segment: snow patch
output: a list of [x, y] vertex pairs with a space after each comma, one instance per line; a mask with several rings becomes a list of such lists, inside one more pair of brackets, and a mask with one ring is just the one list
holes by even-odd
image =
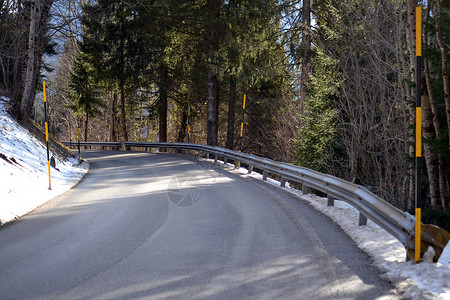
[[56, 168], [51, 167], [51, 190], [48, 189], [49, 185], [47, 158], [47, 151], [43, 144], [30, 134], [27, 130], [22, 127], [8, 114], [4, 104], [10, 101], [5, 97], [0, 97], [0, 183], [0, 225], [15, 219], [29, 212], [49, 200], [65, 192], [78, 182], [88, 170], [89, 166], [86, 161], [79, 167], [76, 158], [70, 158], [67, 160], [62, 160], [55, 155], [49, 154], [55, 158]]
[[444, 249], [438, 261], [438, 263], [446, 266], [450, 267], [450, 243], [448, 243]]

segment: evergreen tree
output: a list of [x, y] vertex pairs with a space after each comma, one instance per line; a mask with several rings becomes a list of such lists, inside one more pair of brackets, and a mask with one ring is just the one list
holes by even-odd
[[79, 52], [77, 56], [73, 67], [73, 71], [70, 76], [70, 80], [69, 87], [70, 89], [68, 97], [72, 100], [72, 104], [69, 108], [79, 117], [84, 113], [85, 117], [85, 131], [84, 136], [86, 142], [88, 139], [89, 119], [100, 115], [101, 113], [100, 108], [104, 107], [104, 104], [100, 97], [101, 95], [99, 86], [96, 84], [95, 71], [89, 63], [89, 59], [86, 58], [86, 54]]
[[296, 164], [319, 171], [327, 171], [328, 164], [333, 154], [331, 151], [336, 135], [336, 110], [331, 106], [340, 92], [340, 73], [336, 61], [322, 52], [318, 52], [311, 63], [315, 73], [310, 75], [310, 82], [306, 89], [309, 96], [304, 99], [302, 103], [305, 111], [300, 116], [301, 125], [298, 131], [298, 137], [295, 141], [296, 158]]
[[98, 78], [110, 84], [116, 85], [120, 96], [121, 122], [122, 141], [128, 141], [127, 121], [126, 96], [127, 91], [132, 94], [136, 92], [139, 86], [139, 80], [146, 62], [143, 58], [146, 58], [146, 54], [145, 44], [140, 40], [145, 34], [145, 29], [140, 22], [136, 9], [138, 1], [115, 0], [115, 1], [100, 0], [92, 4], [83, 6], [83, 10], [82, 25], [84, 30], [80, 47], [81, 51], [88, 54], [90, 62], [97, 71]]

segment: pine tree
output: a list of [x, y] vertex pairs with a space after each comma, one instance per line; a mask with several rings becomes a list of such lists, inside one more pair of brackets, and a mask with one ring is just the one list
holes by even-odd
[[80, 48], [82, 52], [88, 54], [90, 62], [97, 71], [98, 78], [107, 82], [111, 85], [116, 85], [120, 96], [121, 124], [122, 142], [128, 141], [127, 120], [126, 95], [127, 91], [132, 94], [136, 92], [139, 86], [139, 80], [146, 62], [144, 61], [146, 51], [145, 46], [140, 40], [144, 35], [145, 28], [138, 21], [136, 8], [139, 1], [133, 1], [117, 0], [113, 1], [101, 0], [91, 5], [87, 5], [83, 6], [83, 12], [82, 23], [84, 31]]
[[336, 61], [322, 52], [318, 51], [313, 59], [312, 66], [314, 70], [314, 74], [310, 75], [310, 82], [305, 90], [305, 94], [310, 95], [303, 100], [304, 112], [300, 117], [301, 125], [298, 131], [298, 137], [295, 141], [296, 158], [296, 164], [319, 171], [326, 171], [328, 163], [332, 155], [331, 150], [336, 137], [336, 111], [331, 105], [340, 92], [340, 73]]
[[85, 120], [85, 131], [84, 136], [86, 142], [88, 139], [89, 118], [99, 116], [101, 112], [100, 108], [105, 106], [100, 97], [101, 95], [99, 86], [96, 84], [95, 71], [89, 63], [89, 59], [86, 58], [86, 54], [79, 52], [76, 59], [73, 67], [73, 71], [70, 76], [70, 81], [69, 86], [70, 90], [68, 95], [72, 101], [72, 105], [69, 107], [79, 118], [84, 112]]

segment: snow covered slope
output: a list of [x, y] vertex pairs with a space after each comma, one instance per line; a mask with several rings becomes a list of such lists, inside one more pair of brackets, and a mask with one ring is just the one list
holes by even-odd
[[63, 161], [56, 156], [51, 154], [55, 158], [57, 171], [53, 166], [51, 169], [52, 190], [48, 189], [49, 182], [48, 178], [47, 155], [46, 149], [43, 144], [35, 138], [25, 129], [12, 119], [10, 115], [6, 112], [5, 105], [9, 100], [4, 97], [0, 97], [0, 225], [27, 213], [47, 201], [61, 194], [69, 189], [81, 179], [88, 169], [88, 162], [84, 162], [79, 168], [77, 159], [71, 158], [67, 161]]

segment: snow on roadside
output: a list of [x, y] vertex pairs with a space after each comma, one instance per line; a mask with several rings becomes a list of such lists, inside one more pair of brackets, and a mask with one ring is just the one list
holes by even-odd
[[[450, 300], [450, 243], [448, 243], [437, 264], [432, 262], [432, 257], [416, 265], [413, 261], [406, 261], [406, 250], [399, 241], [369, 219], [366, 226], [358, 226], [359, 214], [358, 210], [352, 206], [342, 201], [335, 201], [334, 206], [327, 207], [327, 199], [311, 194], [303, 195], [301, 191], [291, 188], [287, 182], [285, 190], [307, 201], [317, 210], [325, 214], [343, 229], [356, 243], [361, 249], [371, 256], [376, 266], [383, 272], [385, 277], [395, 285], [401, 294], [402, 298], [411, 299], [443, 299]], [[268, 178], [268, 183], [279, 187], [281, 182]], [[249, 176], [262, 180], [262, 175], [253, 171]], [[243, 174], [247, 175], [247, 169], [241, 168], [237, 170]], [[231, 163], [228, 167], [234, 167]]]
[[66, 161], [63, 161], [56, 156], [51, 154], [55, 159], [57, 169], [51, 167], [51, 182], [52, 190], [48, 190], [49, 182], [48, 176], [47, 155], [46, 149], [43, 144], [30, 134], [27, 130], [22, 127], [6, 112], [5, 105], [9, 100], [4, 97], [0, 97], [0, 225], [10, 221], [27, 213], [49, 200], [65, 192], [78, 182], [88, 170], [89, 166], [86, 161], [79, 167], [76, 158], [70, 158]]
[[438, 263], [432, 263], [432, 257], [417, 265], [412, 261], [406, 262], [406, 251], [402, 244], [392, 236], [373, 222], [369, 220], [366, 226], [358, 226], [359, 212], [349, 204], [341, 201], [335, 201], [335, 206], [331, 207], [327, 207], [327, 199], [313, 195], [301, 195], [301, 192], [297, 191], [295, 193], [307, 201], [318, 210], [330, 217], [335, 222], [354, 240], [361, 249], [367, 253], [374, 259], [374, 263], [384, 272], [386, 277], [394, 283], [403, 294], [404, 298], [419, 299], [450, 299], [450, 265], [443, 264], [441, 259]]

